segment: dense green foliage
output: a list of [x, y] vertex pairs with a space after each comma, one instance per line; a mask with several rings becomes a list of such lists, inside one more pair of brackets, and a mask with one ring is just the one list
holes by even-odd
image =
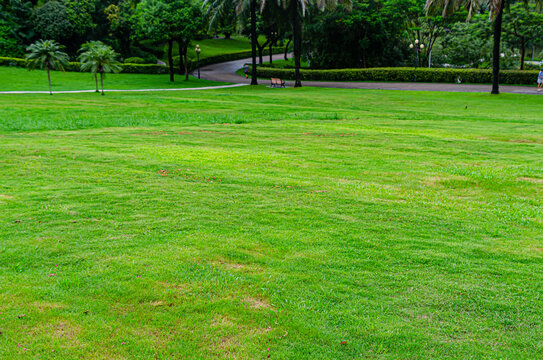
[[[438, 10], [428, 16], [425, 12], [423, 0], [355, 0], [333, 11], [319, 11], [337, 1], [298, 0], [280, 2], [256, 0], [256, 44], [259, 62], [263, 61], [263, 49], [284, 44], [298, 44], [303, 58], [313, 69], [336, 68], [357, 68], [391, 66], [410, 66], [416, 63], [420, 66], [489, 68], [492, 64], [492, 20], [487, 2], [477, 7], [467, 23], [467, 8], [459, 6], [457, 15], [443, 18]], [[221, 33], [228, 38], [235, 33], [250, 36], [250, 1], [216, 0], [212, 1], [188, 0], [57, 0], [26, 2], [22, 0], [4, 0], [0, 5], [0, 56], [21, 57], [27, 45], [39, 39], [52, 39], [66, 46], [67, 52], [74, 61], [80, 45], [88, 41], [99, 40], [113, 47], [121, 55], [120, 60], [133, 57], [143, 58], [146, 63], [156, 63], [157, 58], [173, 64], [172, 57], [187, 58], [177, 65], [179, 73], [185, 73], [196, 56], [193, 49], [197, 43], [207, 40], [219, 42], [209, 37]], [[505, 11], [501, 52], [505, 55], [500, 66], [504, 69], [523, 68], [525, 59], [534, 60], [543, 46], [542, 23], [538, 8], [513, 2]], [[295, 5], [300, 29], [298, 42], [293, 42], [292, 13]], [[415, 55], [408, 47], [416, 38], [426, 45], [425, 50]]]
[[371, 91], [305, 88], [277, 90], [260, 87], [147, 94], [115, 93], [100, 99], [92, 94], [0, 96], [0, 271], [0, 359], [252, 359], [282, 359], [536, 359], [540, 356], [543, 327], [541, 294], [543, 181], [541, 100], [539, 96]]
[[[416, 75], [417, 81], [424, 82], [461, 83], [491, 83], [492, 75], [491, 69], [469, 69], [420, 68], [416, 70], [413, 68], [397, 68], [342, 69], [330, 70], [315, 70], [305, 69], [301, 70], [302, 79], [306, 80], [325, 81], [381, 81], [412, 82]], [[501, 82], [504, 84], [535, 84], [537, 79], [538, 71], [524, 71], [506, 70], [501, 72]], [[287, 69], [258, 67], [257, 72], [259, 77], [266, 78], [274, 77], [289, 80], [294, 79], [294, 69]]]

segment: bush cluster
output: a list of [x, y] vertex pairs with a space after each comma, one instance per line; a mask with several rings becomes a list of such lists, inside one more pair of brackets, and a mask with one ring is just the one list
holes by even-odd
[[538, 70], [538, 71], [543, 68], [543, 62], [538, 64], [530, 63], [525, 63], [524, 65], [524, 69], [527, 70]]
[[[120, 65], [122, 68], [121, 73], [148, 74], [164, 74], [168, 73], [168, 67], [166, 66], [154, 64], [137, 64], [125, 63]], [[0, 66], [9, 66], [26, 67], [27, 61], [28, 60], [16, 58], [0, 57]], [[80, 72], [80, 62], [70, 62], [65, 68], [66, 71], [76, 72]]]
[[143, 64], [147, 63], [144, 58], [138, 57], [131, 57], [124, 59], [123, 63], [134, 64]]
[[[415, 68], [368, 68], [366, 69], [345, 69], [323, 70], [308, 70], [304, 69], [300, 70], [302, 80], [325, 81], [379, 81], [402, 82], [412, 82], [416, 74], [417, 81], [422, 82], [451, 83], [492, 83], [492, 71], [485, 69], [458, 69], [436, 68], [418, 68], [415, 73]], [[500, 83], [505, 84], [534, 84], [537, 79], [538, 71], [501, 70], [500, 75]], [[289, 80], [294, 79], [294, 69], [280, 69], [264, 67], [257, 67], [257, 76], [264, 78], [279, 78]]]

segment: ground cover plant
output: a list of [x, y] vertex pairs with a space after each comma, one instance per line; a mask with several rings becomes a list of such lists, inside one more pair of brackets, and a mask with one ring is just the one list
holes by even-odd
[[148, 94], [132, 93], [89, 94], [1, 96], [0, 101], [0, 358], [171, 359], [246, 359], [419, 358], [534, 359], [542, 355], [542, 255], [543, 125], [537, 96], [326, 89], [275, 89], [244, 87], [220, 90]]
[[[174, 82], [170, 82], [168, 78], [168, 74], [107, 74], [107, 81], [105, 84], [106, 93], [108, 89], [146, 89], [179, 88], [223, 85], [224, 83], [213, 82], [205, 80], [200, 80], [190, 77], [188, 81], [183, 78], [176, 78]], [[2, 80], [0, 83], [0, 91], [43, 91], [48, 90], [47, 73], [43, 71], [35, 71], [29, 72], [27, 69], [15, 67], [0, 67], [0, 76]], [[95, 79], [91, 73], [52, 71], [51, 79], [53, 92], [67, 90], [91, 90], [95, 88]]]

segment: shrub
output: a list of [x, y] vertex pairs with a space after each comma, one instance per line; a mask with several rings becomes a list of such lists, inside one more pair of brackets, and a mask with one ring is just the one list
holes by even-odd
[[[164, 74], [168, 73], [168, 69], [166, 66], [154, 64], [121, 64], [122, 69], [121, 73], [149, 74]], [[26, 67], [27, 61], [24, 59], [14, 58], [0, 57], [0, 66], [9, 66]], [[76, 72], [80, 72], [80, 62], [70, 62], [65, 68], [66, 71]]]
[[543, 69], [543, 62], [542, 62], [538, 64], [532, 63], [525, 63], [524, 65], [524, 69], [527, 70], [537, 70], [539, 71], [542, 67]]
[[0, 57], [0, 66], [9, 66], [26, 67], [26, 65], [27, 61], [25, 59], [6, 57]]
[[147, 63], [143, 58], [139, 57], [128, 57], [130, 58], [126, 58], [124, 61], [125, 64], [143, 64]]
[[[325, 70], [300, 70], [302, 80], [325, 81], [379, 81], [402, 82], [410, 82], [414, 80], [415, 74], [414, 68], [372, 68], [368, 69], [347, 69]], [[470, 69], [418, 68], [416, 72], [417, 81], [422, 82], [449, 83], [491, 83], [492, 79], [492, 70]], [[500, 72], [500, 83], [505, 84], [534, 84], [537, 78], [537, 71], [504, 70]], [[294, 69], [278, 69], [262, 67], [258, 67], [257, 72], [258, 77], [267, 78], [275, 77], [290, 80], [294, 79]]]

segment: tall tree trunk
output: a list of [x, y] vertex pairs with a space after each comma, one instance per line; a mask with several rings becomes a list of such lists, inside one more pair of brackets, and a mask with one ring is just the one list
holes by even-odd
[[188, 80], [189, 78], [188, 61], [187, 57], [188, 43], [183, 47], [183, 56], [185, 67], [185, 80]]
[[99, 93], [98, 82], [97, 73], [94, 73], [94, 74], [96, 93]]
[[257, 44], [259, 60], [259, 64], [262, 65], [263, 63], [263, 54], [264, 50], [268, 44], [269, 40], [266, 40], [266, 42], [264, 44], [260, 45], [257, 39]]
[[285, 47], [284, 55], [284, 59], [287, 60], [288, 60], [288, 49], [292, 40], [293, 39], [289, 38], [287, 43]]
[[51, 81], [50, 74], [50, 70], [48, 66], [46, 67], [48, 78], [49, 90], [51, 96], [52, 94]]
[[293, 35], [294, 41], [294, 47], [295, 69], [295, 83], [294, 87], [302, 87], [301, 81], [300, 70], [301, 48], [301, 39], [299, 18], [298, 9], [298, 4], [297, 0], [291, 0], [292, 6]]
[[230, 32], [226, 32], [224, 33], [225, 39], [225, 40], [229, 40], [231, 38], [231, 34]]
[[173, 44], [173, 40], [168, 40], [168, 59], [169, 67], [170, 81], [173, 82], [174, 80], [174, 72], [173, 61], [172, 52]]
[[502, 23], [505, 0], [500, 0], [499, 8], [497, 9], [497, 13], [494, 22], [494, 30], [493, 59], [493, 70], [492, 89], [491, 94], [499, 94], [499, 83], [500, 61], [500, 47], [501, 41]]
[[521, 60], [520, 58], [521, 63], [520, 64], [520, 70], [524, 70], [525, 53], [526, 43], [525, 39], [523, 36], [521, 42], [520, 56]]
[[251, 33], [252, 67], [252, 74], [251, 85], [258, 85], [257, 81], [257, 77], [256, 48], [257, 39], [256, 34], [256, 0], [251, 0], [250, 10], [251, 14]]
[[103, 97], [104, 93], [103, 78], [103, 73], [101, 70], [100, 75], [101, 86], [102, 92], [101, 94]]
[[177, 40], [178, 45], [179, 57], [180, 61], [179, 68], [179, 74], [181, 75], [185, 74], [185, 67], [183, 53], [183, 41], [181, 40]]

